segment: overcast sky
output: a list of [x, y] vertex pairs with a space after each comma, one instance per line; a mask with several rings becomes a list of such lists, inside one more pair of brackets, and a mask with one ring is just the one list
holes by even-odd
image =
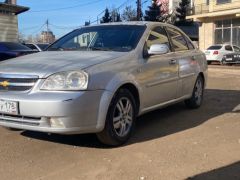
[[[125, 5], [120, 9], [122, 10], [125, 6], [129, 5], [136, 6], [136, 0], [90, 0], [45, 0], [18, 0], [18, 5], [30, 7], [29, 11], [19, 15], [19, 31], [26, 35], [31, 35], [39, 34], [44, 28], [46, 31], [46, 27], [41, 28], [48, 18], [50, 24], [50, 28], [54, 33], [57, 37], [61, 36], [70, 31], [75, 27], [83, 25], [85, 21], [93, 21], [97, 19], [97, 15], [103, 11], [107, 7], [111, 9], [113, 7], [118, 7], [123, 4]], [[151, 0], [148, 2], [143, 5], [145, 7], [151, 3]], [[100, 15], [99, 18], [100, 18], [104, 15]]]

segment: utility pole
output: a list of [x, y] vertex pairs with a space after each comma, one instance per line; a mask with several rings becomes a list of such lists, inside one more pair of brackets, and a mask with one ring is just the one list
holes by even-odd
[[46, 32], [47, 39], [47, 43], [49, 43], [49, 21], [48, 18], [46, 22], [47, 28], [47, 34]]
[[137, 21], [140, 21], [142, 17], [142, 5], [141, 0], [137, 0]]

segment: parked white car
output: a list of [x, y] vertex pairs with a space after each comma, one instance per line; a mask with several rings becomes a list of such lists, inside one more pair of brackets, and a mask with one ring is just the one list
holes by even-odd
[[221, 64], [223, 63], [223, 59], [224, 55], [235, 52], [239, 49], [240, 49], [239, 47], [230, 45], [231, 44], [216, 44], [218, 45], [214, 45], [210, 46], [206, 51], [205, 49], [205, 53], [208, 64], [211, 64], [211, 62], [219, 62]]

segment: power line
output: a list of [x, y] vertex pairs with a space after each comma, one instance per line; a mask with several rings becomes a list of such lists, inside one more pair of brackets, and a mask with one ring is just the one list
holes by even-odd
[[46, 24], [46, 21], [39, 29], [31, 33], [31, 35], [37, 34], [37, 33], [41, 31]]
[[61, 26], [50, 23], [49, 24], [49, 25], [54, 27], [58, 29], [76, 29], [77, 28], [81, 26]]
[[56, 11], [70, 9], [82, 6], [86, 6], [91, 5], [97, 3], [101, 1], [104, 1], [102, 0], [96, 0], [91, 2], [85, 3], [77, 4], [73, 6], [64, 7], [60, 8], [49, 9], [43, 10], [32, 11], [28, 11], [29, 13], [33, 13], [46, 12]]

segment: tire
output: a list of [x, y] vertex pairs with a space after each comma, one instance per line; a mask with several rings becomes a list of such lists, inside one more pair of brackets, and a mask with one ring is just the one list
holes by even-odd
[[200, 107], [202, 103], [203, 99], [204, 89], [204, 81], [202, 77], [200, 76], [199, 75], [195, 83], [193, 91], [192, 96], [190, 99], [186, 100], [185, 99], [185, 104], [188, 108], [192, 109], [196, 109]]
[[132, 94], [126, 89], [120, 89], [115, 95], [112, 100], [108, 110], [107, 116], [106, 118], [105, 127], [103, 131], [97, 134], [99, 141], [106, 145], [113, 146], [119, 146], [127, 142], [127, 141], [130, 137], [131, 136], [135, 126], [136, 116], [136, 103], [134, 98]]

